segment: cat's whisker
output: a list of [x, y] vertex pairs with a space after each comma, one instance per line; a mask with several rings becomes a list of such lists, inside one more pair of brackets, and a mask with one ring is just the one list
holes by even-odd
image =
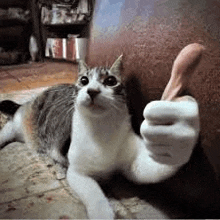
[[125, 97], [122, 95], [116, 95], [114, 94], [113, 93], [112, 98], [117, 98], [117, 100], [125, 100]]
[[114, 102], [120, 105], [121, 104], [126, 104], [126, 100], [122, 98], [117, 100]]
[[121, 111], [121, 110], [120, 106], [119, 106], [114, 103], [110, 103], [111, 106], [115, 109], [119, 111]]

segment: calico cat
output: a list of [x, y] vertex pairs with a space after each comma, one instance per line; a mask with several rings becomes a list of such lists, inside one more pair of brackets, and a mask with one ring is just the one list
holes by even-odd
[[[70, 186], [79, 196], [86, 207], [87, 212], [89, 219], [114, 219], [114, 213], [106, 197], [95, 179], [108, 177], [114, 171], [120, 171], [133, 181], [140, 183], [152, 183], [159, 182], [170, 177], [177, 172], [180, 166], [158, 162], [152, 156], [151, 152], [146, 146], [146, 142], [134, 132], [131, 125], [129, 112], [127, 107], [125, 87], [122, 82], [121, 69], [122, 57], [120, 56], [114, 63], [111, 68], [96, 67], [91, 69], [86, 65], [84, 61], [79, 61], [79, 69], [78, 80], [76, 85], [67, 84], [54, 86], [45, 91], [35, 99], [23, 105], [19, 106], [14, 103], [14, 109], [11, 113], [11, 118], [0, 132], [0, 146], [3, 147], [6, 143], [16, 140], [26, 142], [27, 146], [35, 148], [38, 151], [47, 154], [57, 162], [68, 168], [67, 171], [67, 179]], [[13, 105], [10, 101], [5, 101], [0, 104], [0, 108], [7, 112], [5, 105], [8, 104]]]

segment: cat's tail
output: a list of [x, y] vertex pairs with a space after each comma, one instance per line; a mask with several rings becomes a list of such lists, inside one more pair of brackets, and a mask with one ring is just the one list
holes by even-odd
[[21, 126], [21, 115], [19, 112], [21, 105], [18, 104], [10, 100], [4, 100], [0, 102], [0, 145], [0, 149], [7, 145], [7, 144], [12, 142], [18, 139], [18, 133], [21, 131], [18, 131]]

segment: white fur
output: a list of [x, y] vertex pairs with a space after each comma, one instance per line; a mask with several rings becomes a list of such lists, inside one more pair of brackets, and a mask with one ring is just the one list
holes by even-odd
[[0, 146], [6, 145], [4, 144], [13, 140], [20, 141], [20, 142], [24, 142], [24, 138], [22, 122], [23, 118], [23, 111], [24, 111], [23, 107], [20, 107], [15, 114], [12, 120], [9, 120], [4, 126], [1, 130], [0, 133]]
[[161, 163], [180, 166], [188, 162], [192, 153], [194, 147], [197, 141], [200, 129], [199, 116], [199, 111], [198, 104], [194, 98], [187, 96], [186, 95], [182, 101], [153, 101], [147, 105], [144, 111], [144, 115], [145, 119], [142, 124], [140, 129], [141, 133], [145, 140], [147, 148], [151, 151], [155, 160]]
[[1, 147], [6, 143], [14, 139], [15, 137], [15, 132], [13, 128], [13, 126], [14, 126], [12, 121], [8, 121], [1, 130], [0, 135], [0, 147]]
[[[121, 110], [111, 107], [111, 101], [105, 104], [108, 108], [96, 111], [89, 106], [90, 101], [85, 87], [80, 91], [76, 101], [76, 107], [73, 118], [71, 144], [68, 155], [69, 163], [70, 164], [67, 173], [67, 178], [70, 185], [80, 197], [82, 201], [86, 206], [89, 218], [92, 219], [113, 219], [114, 215], [113, 211], [107, 199], [99, 186], [93, 177], [105, 176], [116, 170], [120, 170], [126, 174], [131, 179], [140, 183], [148, 183], [157, 182], [171, 176], [178, 168], [174, 166], [165, 165], [157, 163], [151, 158], [150, 153], [147, 149], [143, 140], [134, 133], [131, 128], [130, 119], [126, 105], [121, 106]], [[96, 104], [102, 106], [102, 94], [109, 91], [103, 91], [95, 100]], [[92, 86], [99, 86], [95, 84]]]

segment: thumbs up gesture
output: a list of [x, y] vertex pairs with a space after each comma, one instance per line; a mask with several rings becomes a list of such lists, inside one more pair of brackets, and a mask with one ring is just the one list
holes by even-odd
[[199, 109], [197, 101], [193, 97], [189, 96], [178, 97], [181, 92], [186, 89], [189, 79], [200, 60], [204, 47], [199, 44], [190, 44], [183, 49], [177, 57], [173, 65], [170, 81], [169, 81], [160, 101], [154, 101], [150, 103], [145, 107], [143, 115], [145, 120], [142, 123], [140, 131], [143, 138], [146, 144], [147, 149], [151, 152], [151, 156], [156, 162], [169, 165], [175, 165], [180, 166], [188, 162], [198, 138], [200, 129], [199, 122]]
[[152, 153], [150, 156], [156, 161], [160, 163], [171, 165], [182, 165], [188, 162], [190, 158], [191, 154], [196, 143], [198, 138], [200, 128], [199, 123], [199, 111], [198, 104], [195, 99], [189, 96], [185, 96], [181, 101], [153, 101], [147, 105], [144, 111], [144, 120], [141, 126], [141, 133], [144, 140], [148, 149]]

